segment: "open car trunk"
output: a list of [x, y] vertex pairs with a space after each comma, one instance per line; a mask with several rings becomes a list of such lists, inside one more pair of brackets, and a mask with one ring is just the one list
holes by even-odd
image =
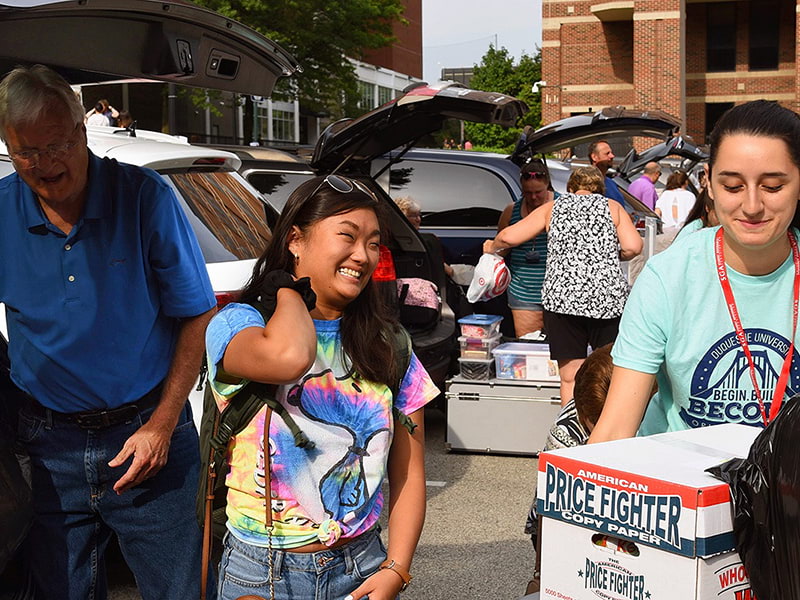
[[301, 70], [295, 59], [279, 46], [250, 28], [196, 5], [178, 0], [77, 0], [56, 2], [32, 0], [11, 1], [0, 0], [0, 73], [7, 72], [19, 64], [41, 63], [50, 66], [73, 84], [113, 80], [121, 77], [142, 78], [193, 86], [265, 96], [270, 95], [278, 78], [291, 75]]

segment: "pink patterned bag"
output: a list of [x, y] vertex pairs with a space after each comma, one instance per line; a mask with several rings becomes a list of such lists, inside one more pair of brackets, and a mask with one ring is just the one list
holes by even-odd
[[441, 303], [441, 298], [437, 287], [433, 282], [420, 278], [399, 278], [397, 284], [401, 323], [408, 328], [423, 329], [434, 326], [438, 319]]

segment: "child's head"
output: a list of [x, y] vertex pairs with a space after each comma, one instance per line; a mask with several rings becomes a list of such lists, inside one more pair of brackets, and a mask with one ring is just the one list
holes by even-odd
[[600, 416], [604, 405], [610, 384], [613, 367], [611, 352], [614, 343], [610, 343], [593, 351], [584, 362], [576, 373], [574, 391], [574, 400], [579, 420], [586, 430], [591, 432]]

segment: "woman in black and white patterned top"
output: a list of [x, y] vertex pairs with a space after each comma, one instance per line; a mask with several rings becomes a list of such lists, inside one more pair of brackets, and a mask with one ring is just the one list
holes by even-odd
[[547, 230], [548, 234], [548, 251], [545, 279], [542, 291], [545, 325], [552, 359], [557, 360], [560, 372], [562, 405], [572, 398], [575, 374], [586, 357], [587, 346], [595, 348], [614, 341], [628, 291], [628, 285], [620, 266], [620, 259], [629, 260], [642, 251], [642, 240], [621, 204], [604, 197], [604, 176], [594, 167], [580, 167], [572, 173], [567, 188], [569, 193], [543, 205], [518, 223], [501, 231], [494, 240], [486, 240], [483, 252], [491, 253], [518, 245]]

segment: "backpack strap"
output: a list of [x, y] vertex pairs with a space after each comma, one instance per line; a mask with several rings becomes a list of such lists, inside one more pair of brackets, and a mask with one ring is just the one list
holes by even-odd
[[392, 411], [394, 418], [412, 434], [417, 426], [409, 416], [402, 412], [396, 407], [395, 402], [398, 396], [400, 387], [410, 364], [412, 352], [412, 342], [409, 334], [402, 326], [398, 326], [395, 330], [391, 341], [393, 345], [396, 363], [401, 366], [396, 383], [391, 388], [393, 402]]
[[226, 451], [230, 439], [244, 428], [258, 412], [265, 405], [280, 417], [289, 429], [293, 436], [295, 445], [309, 450], [315, 448], [315, 443], [309, 439], [283, 405], [279, 403], [275, 397], [276, 385], [250, 382], [241, 389], [232, 402], [221, 414], [219, 424], [210, 441], [212, 448], [223, 455]]

